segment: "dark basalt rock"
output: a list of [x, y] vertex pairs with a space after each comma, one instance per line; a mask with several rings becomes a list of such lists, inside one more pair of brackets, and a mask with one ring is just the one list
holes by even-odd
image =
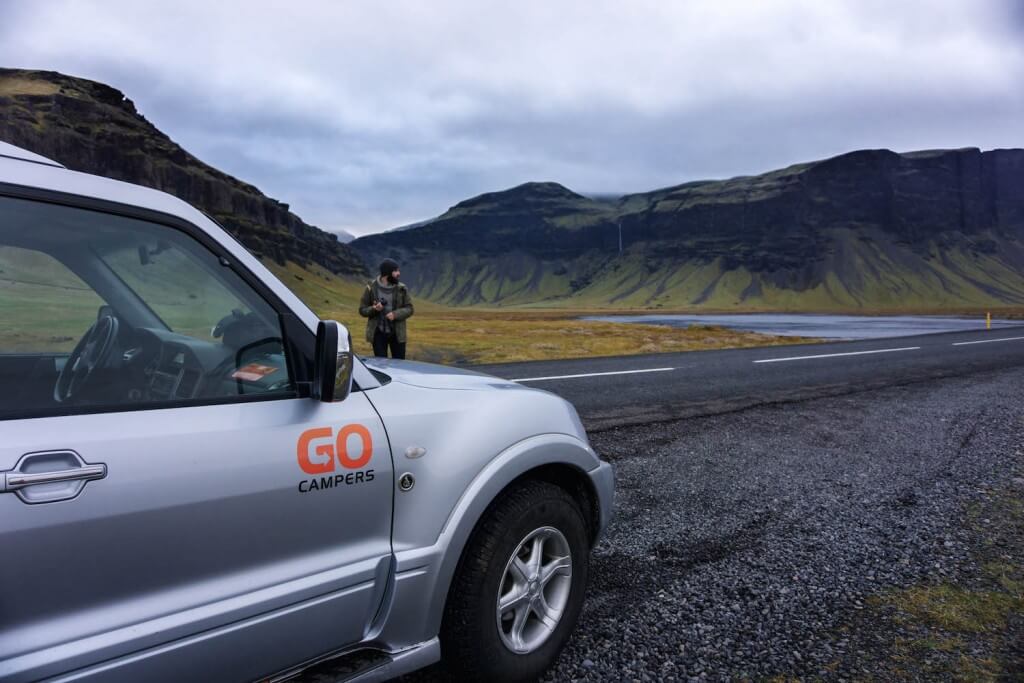
[[[899, 153], [886, 150], [861, 150], [760, 175], [717, 181], [700, 181], [608, 201], [591, 200], [554, 183], [531, 183], [463, 201], [439, 217], [419, 227], [361, 238], [351, 244], [370, 262], [388, 253], [405, 257], [411, 282], [432, 291], [435, 275], [429, 270], [439, 253], [449, 254], [451, 262], [505, 263], [509, 253], [521, 253], [551, 264], [551, 272], [580, 272], [566, 263], [611, 259], [618, 253], [620, 228], [624, 248], [643, 257], [655, 268], [719, 261], [723, 271], [745, 269], [756, 276], [742, 298], [760, 296], [762, 282], [799, 291], [816, 287], [832, 272], [843, 282], [857, 283], [871, 264], [857, 264], [835, 235], [841, 231], [853, 231], [861, 241], [893, 246], [904, 252], [888, 254], [891, 261], [901, 261], [906, 253], [926, 260], [935, 245], [941, 250], [960, 248], [974, 255], [1006, 253], [1008, 264], [1024, 277], [1024, 261], [1018, 262], [1019, 244], [1024, 238], [1024, 149], [986, 151], [973, 148]], [[576, 292], [591, 281], [577, 276], [569, 288]], [[475, 293], [472, 303], [489, 299]]]
[[96, 174], [162, 190], [185, 200], [212, 216], [252, 252], [282, 264], [289, 260], [305, 266], [312, 261], [341, 276], [367, 277], [367, 271], [360, 257], [333, 234], [306, 224], [284, 204], [262, 194], [257, 188], [223, 173], [192, 156], [138, 113], [133, 102], [118, 90], [107, 85], [54, 72], [0, 69], [0, 139], [58, 161], [71, 169]]

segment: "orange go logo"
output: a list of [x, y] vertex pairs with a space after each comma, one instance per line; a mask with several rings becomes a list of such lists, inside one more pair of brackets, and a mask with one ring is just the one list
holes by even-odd
[[[372, 436], [367, 428], [358, 424], [350, 424], [342, 427], [335, 438], [333, 428], [327, 427], [309, 429], [301, 434], [297, 443], [297, 459], [302, 470], [308, 474], [315, 475], [330, 473], [336, 469], [335, 461], [346, 469], [358, 469], [368, 464], [372, 456]], [[360, 445], [358, 456], [354, 458], [349, 448], [350, 442], [357, 439]]]

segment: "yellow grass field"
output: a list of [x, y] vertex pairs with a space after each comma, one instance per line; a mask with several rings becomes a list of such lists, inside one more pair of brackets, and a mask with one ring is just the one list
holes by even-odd
[[[409, 321], [408, 358], [445, 363], [488, 363], [589, 357], [792, 344], [810, 340], [739, 332], [719, 327], [698, 327], [679, 329], [660, 326], [624, 324], [578, 320], [578, 316], [601, 311], [579, 311], [565, 310], [449, 308], [418, 299], [412, 291], [416, 314]], [[365, 338], [365, 319], [360, 317], [357, 309], [363, 286], [338, 278], [315, 266], [303, 268], [291, 263], [284, 267], [267, 262], [271, 270], [322, 317], [338, 320], [349, 327], [357, 352], [364, 355], [373, 354]]]
[[[547, 309], [528, 307], [483, 308], [442, 306], [417, 297], [412, 291], [417, 313], [409, 322], [409, 358], [444, 363], [488, 363], [637, 354], [791, 344], [815, 340], [740, 332], [718, 327], [700, 326], [687, 329], [579, 320], [580, 316], [610, 312], [605, 309]], [[44, 289], [25, 284], [37, 270], [48, 268], [45, 263], [11, 261], [0, 248], [0, 314], [24, 321], [21, 329], [0, 331], [0, 346], [6, 351], [69, 351], [94, 318], [94, 311], [102, 302], [78, 279], [56, 280], [56, 288]], [[268, 261], [267, 266], [321, 317], [335, 319], [349, 326], [357, 352], [366, 356], [372, 352], [365, 340], [365, 320], [358, 315], [357, 306], [365, 284], [336, 276], [316, 266], [304, 267], [290, 262], [283, 267]], [[614, 313], [712, 313], [708, 310], [615, 309]], [[934, 313], [937, 311], [899, 310], [857, 311], [863, 315]], [[1024, 319], [1024, 309], [992, 309], [993, 316]], [[984, 310], [943, 310], [943, 314], [974, 316], [983, 324]], [[755, 310], [730, 312], [767, 312]]]
[[[682, 329], [650, 325], [639, 325], [577, 320], [571, 311], [548, 315], [511, 310], [470, 310], [443, 312], [427, 311], [417, 314], [410, 322], [409, 358], [447, 363], [487, 363], [622, 355], [789, 344], [804, 340], [735, 331], [720, 327], [705, 326]], [[361, 353], [369, 353], [369, 345], [362, 338], [355, 343]], [[363, 328], [360, 324], [359, 335], [363, 337]], [[354, 338], [357, 325], [352, 326]]]
[[[682, 329], [661, 326], [611, 323], [579, 320], [580, 316], [606, 314], [611, 311], [599, 309], [544, 309], [529, 307], [483, 308], [470, 307], [450, 308], [421, 299], [412, 291], [416, 313], [409, 323], [408, 358], [445, 363], [488, 363], [575, 358], [779, 345], [814, 342], [819, 340], [748, 333], [712, 326], [700, 326]], [[271, 270], [322, 317], [337, 320], [349, 326], [358, 354], [367, 355], [373, 353], [365, 339], [365, 320], [358, 315], [357, 306], [364, 285], [340, 278], [314, 265], [304, 269], [291, 262], [285, 267], [267, 263]], [[857, 310], [859, 315], [937, 315], [939, 311], [909, 308], [903, 309], [885, 308]], [[691, 314], [716, 312], [707, 309], [653, 310], [616, 310], [616, 314], [672, 313]], [[991, 308], [993, 317], [1024, 319], [1024, 310], [1019, 307]], [[940, 312], [946, 315], [983, 318], [985, 311], [965, 308]], [[835, 311], [772, 311], [752, 309], [723, 311], [733, 313], [750, 312], [832, 313]]]

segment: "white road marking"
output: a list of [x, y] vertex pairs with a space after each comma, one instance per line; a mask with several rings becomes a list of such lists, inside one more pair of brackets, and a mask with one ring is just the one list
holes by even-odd
[[986, 343], [1019, 340], [1024, 340], [1024, 337], [1012, 337], [1010, 338], [1006, 338], [990, 339], [973, 341], [954, 343], [951, 345], [957, 346]]
[[898, 348], [863, 351], [827, 354], [793, 357], [765, 359], [752, 361], [755, 363], [767, 363], [788, 361], [825, 358], [885, 353], [919, 350], [922, 347], [904, 347]]
[[513, 379], [508, 381], [519, 382], [532, 382], [554, 380], [583, 378], [592, 377], [635, 374], [671, 371], [676, 369], [668, 367], [669, 368], [661, 368], [621, 371], [605, 372], [569, 375]]

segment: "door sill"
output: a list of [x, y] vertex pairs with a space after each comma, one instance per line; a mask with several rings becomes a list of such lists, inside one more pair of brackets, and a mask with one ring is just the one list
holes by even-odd
[[293, 683], [303, 683], [308, 680], [330, 681], [334, 683], [374, 683], [388, 680], [425, 667], [440, 660], [440, 640], [436, 637], [430, 640], [400, 651], [392, 653], [370, 648], [363, 648], [339, 654], [333, 654], [305, 665], [300, 669], [288, 671], [271, 678], [265, 679], [265, 683], [279, 683], [286, 681]]

